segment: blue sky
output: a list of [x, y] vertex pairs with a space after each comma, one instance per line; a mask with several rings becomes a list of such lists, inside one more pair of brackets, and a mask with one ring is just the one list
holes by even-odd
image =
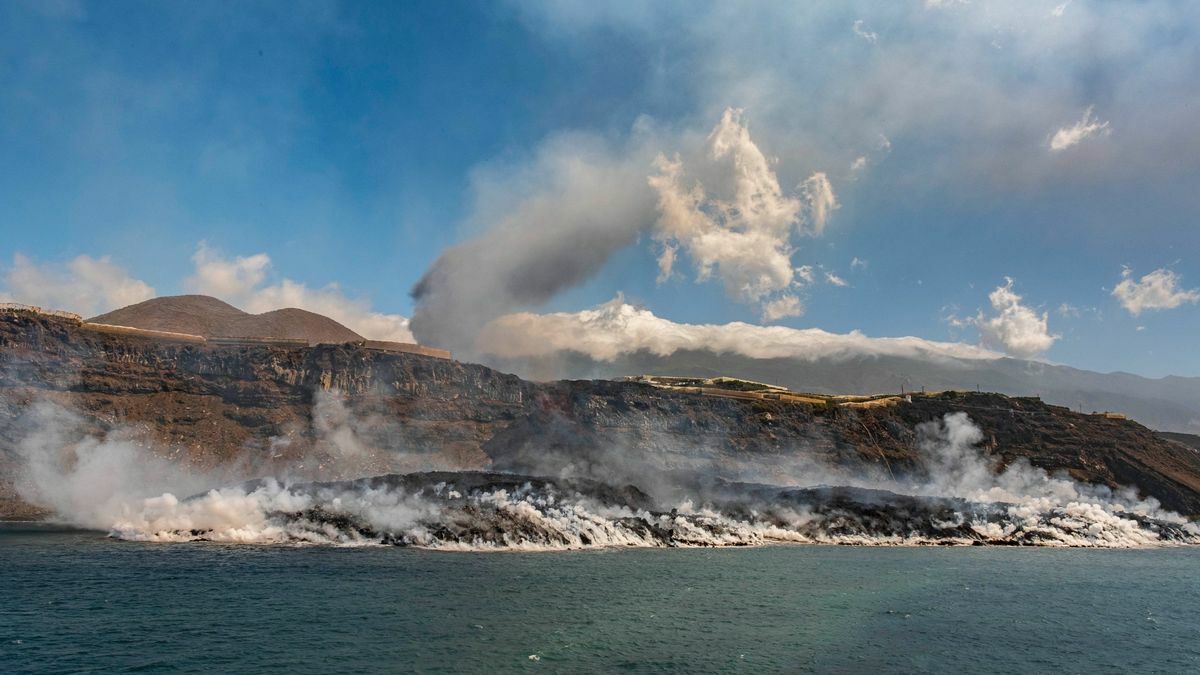
[[[965, 343], [1102, 371], [1200, 375], [1200, 309], [1191, 290], [1200, 286], [1200, 137], [1193, 125], [1200, 94], [1200, 8], [1186, 2], [1092, 2], [700, 3], [93, 3], [65, 1], [0, 3], [0, 275], [0, 290], [17, 300], [97, 310], [152, 287], [155, 294], [218, 290], [252, 311], [272, 302], [336, 306], [344, 295], [368, 315], [420, 316], [410, 291], [430, 268], [455, 271], [454, 292], [427, 295], [431, 313], [468, 295], [476, 300], [450, 309], [471, 317], [451, 327], [413, 329], [444, 341], [507, 312], [576, 313], [622, 297], [662, 319], [682, 323], [763, 323], [766, 304], [786, 298], [797, 307], [777, 325]], [[738, 253], [706, 249], [713, 236], [754, 228], [725, 207], [737, 202], [735, 172], [758, 152], [782, 202], [800, 209], [771, 243], [800, 271], [753, 292], [730, 285], [764, 270]], [[79, 256], [110, 259], [99, 278], [124, 290], [79, 301]], [[668, 233], [661, 199], [699, 184], [705, 192], [680, 227]], [[658, 155], [681, 164], [678, 191], [649, 187]], [[837, 204], [818, 229], [811, 188], [822, 174]], [[741, 111], [724, 130], [744, 140], [719, 158], [712, 141], [728, 109]], [[667, 248], [677, 251], [672, 273], [660, 281], [659, 259]], [[988, 299], [1010, 277], [1019, 301]], [[494, 295], [532, 277], [538, 289]], [[1130, 268], [1127, 301], [1111, 294]]]

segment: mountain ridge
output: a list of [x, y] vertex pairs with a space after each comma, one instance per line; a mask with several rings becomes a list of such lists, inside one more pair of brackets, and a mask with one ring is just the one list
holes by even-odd
[[1068, 366], [1006, 357], [992, 360], [942, 358], [935, 360], [879, 355], [861, 355], [835, 359], [759, 358], [700, 350], [679, 350], [665, 357], [644, 350], [603, 362], [580, 352], [562, 352], [534, 359], [508, 359], [485, 355], [481, 361], [487, 365], [533, 379], [590, 379], [645, 374], [709, 377], [723, 375], [782, 385], [797, 391], [832, 394], [869, 394], [906, 391], [981, 390], [1016, 396], [1033, 395], [1080, 412], [1122, 412], [1152, 428], [1183, 433], [1200, 433], [1200, 377], [1168, 376], [1153, 379], [1134, 374], [1093, 372]]

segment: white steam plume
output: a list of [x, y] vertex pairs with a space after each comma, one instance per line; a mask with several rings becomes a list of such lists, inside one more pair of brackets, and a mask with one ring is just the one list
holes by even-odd
[[[39, 405], [26, 420], [33, 428], [17, 446], [25, 464], [19, 487], [24, 498], [55, 510], [68, 523], [107, 530], [121, 538], [164, 541], [208, 540], [235, 543], [312, 543], [353, 545], [387, 543], [459, 549], [553, 549], [616, 546], [742, 545], [784, 541], [874, 544], [967, 543], [978, 541], [1084, 546], [1135, 546], [1159, 544], [1169, 528], [1174, 540], [1199, 541], [1200, 531], [1179, 516], [1161, 511], [1153, 500], [1140, 501], [1134, 494], [1081, 485], [1018, 462], [997, 473], [994, 464], [976, 448], [982, 434], [962, 412], [918, 428], [927, 477], [908, 482], [883, 482], [882, 487], [930, 497], [960, 497], [976, 502], [1004, 502], [999, 505], [958, 504], [959, 511], [946, 511], [955, 503], [910, 501], [863, 492], [868, 516], [842, 504], [830, 509], [819, 502], [794, 501], [784, 493], [768, 497], [685, 495], [671, 511], [653, 509], [636, 491], [589, 488], [593, 493], [538, 479], [517, 478], [507, 484], [458, 489], [456, 475], [471, 483], [472, 474], [447, 474], [441, 483], [421, 487], [395, 480], [294, 486], [272, 479], [234, 487], [214, 488], [194, 498], [183, 498], [213, 484], [213, 475], [162, 460], [124, 439], [82, 437], [72, 429], [70, 416], [54, 406]], [[355, 432], [342, 433], [349, 421], [339, 403], [316, 415], [330, 418], [315, 426], [360, 459], [368, 452]], [[880, 482], [832, 469], [807, 472], [805, 479], [880, 486]], [[904, 507], [890, 518], [871, 515], [878, 505], [899, 499]], [[1136, 516], [1155, 518], [1157, 524], [1143, 525]], [[615, 461], [631, 460], [618, 452], [607, 457]], [[612, 494], [632, 501], [613, 503]], [[621, 466], [604, 469], [620, 475]]]
[[447, 347], [465, 355], [473, 354], [477, 333], [488, 320], [513, 310], [542, 304], [562, 290], [581, 283], [595, 275], [614, 252], [632, 243], [654, 217], [654, 201], [644, 179], [651, 162], [649, 131], [641, 131], [625, 146], [617, 147], [595, 136], [576, 134], [558, 136], [545, 143], [529, 165], [519, 168], [500, 166], [478, 173], [475, 182], [476, 202], [471, 224], [483, 233], [444, 251], [412, 290], [417, 306], [412, 322], [413, 331], [422, 342]]
[[101, 435], [89, 434], [83, 417], [55, 403], [43, 400], [30, 405], [16, 426], [22, 435], [16, 444], [19, 472], [16, 478], [17, 493], [27, 502], [54, 512], [58, 518], [75, 525], [106, 530], [141, 507], [147, 498], [170, 494], [180, 499], [211, 488], [230, 485], [261, 476], [273, 476], [286, 483], [319, 480], [341, 480], [388, 473], [462, 468], [459, 458], [435, 452], [410, 451], [404, 427], [388, 416], [355, 410], [338, 391], [316, 391], [310, 428], [293, 430], [271, 440], [267, 448], [248, 448], [217, 464], [198, 464], [129, 429], [118, 428]]
[[[647, 229], [658, 245], [658, 280], [663, 283], [674, 276], [681, 261], [690, 259], [697, 281], [720, 280], [732, 300], [759, 305], [767, 319], [798, 315], [801, 304], [794, 294], [799, 282], [792, 260], [794, 237], [821, 234], [838, 203], [827, 175], [815, 172], [791, 193], [784, 193], [771, 161], [751, 139], [740, 110], [726, 109], [716, 127], [704, 138], [692, 133], [664, 133], [641, 120], [628, 141], [620, 146], [585, 134], [567, 134], [547, 141], [528, 165], [516, 168], [505, 166], [481, 172], [476, 179], [476, 206], [469, 223], [482, 233], [443, 252], [412, 291], [417, 304], [412, 327], [420, 341], [446, 346], [467, 356], [479, 353], [479, 335], [489, 321], [512, 312], [534, 308], [596, 274], [612, 254], [635, 241]], [[663, 148], [674, 148], [678, 154], [664, 155]]]

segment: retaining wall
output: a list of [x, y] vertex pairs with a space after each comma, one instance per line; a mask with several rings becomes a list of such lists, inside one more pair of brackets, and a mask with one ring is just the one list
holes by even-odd
[[366, 340], [354, 344], [370, 349], [388, 352], [413, 353], [448, 360], [452, 359], [451, 352], [446, 350], [433, 348], [411, 343], [403, 343], [386, 341], [370, 340]]
[[196, 335], [164, 331], [159, 331], [107, 324], [87, 322], [80, 323], [81, 329], [95, 332], [126, 336], [136, 336], [175, 342], [181, 342], [197, 344], [204, 344], [208, 341], [204, 337]]

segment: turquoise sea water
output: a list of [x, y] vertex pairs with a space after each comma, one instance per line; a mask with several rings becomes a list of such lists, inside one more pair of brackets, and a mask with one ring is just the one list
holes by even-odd
[[363, 672], [880, 672], [1064, 672], [1195, 671], [1200, 669], [1200, 550], [1190, 548], [1120, 551], [983, 548], [868, 548], [793, 546], [744, 549], [617, 550], [557, 553], [448, 553], [392, 548], [267, 547], [119, 542], [98, 534], [8, 523], [0, 526], [0, 672], [216, 671]]

